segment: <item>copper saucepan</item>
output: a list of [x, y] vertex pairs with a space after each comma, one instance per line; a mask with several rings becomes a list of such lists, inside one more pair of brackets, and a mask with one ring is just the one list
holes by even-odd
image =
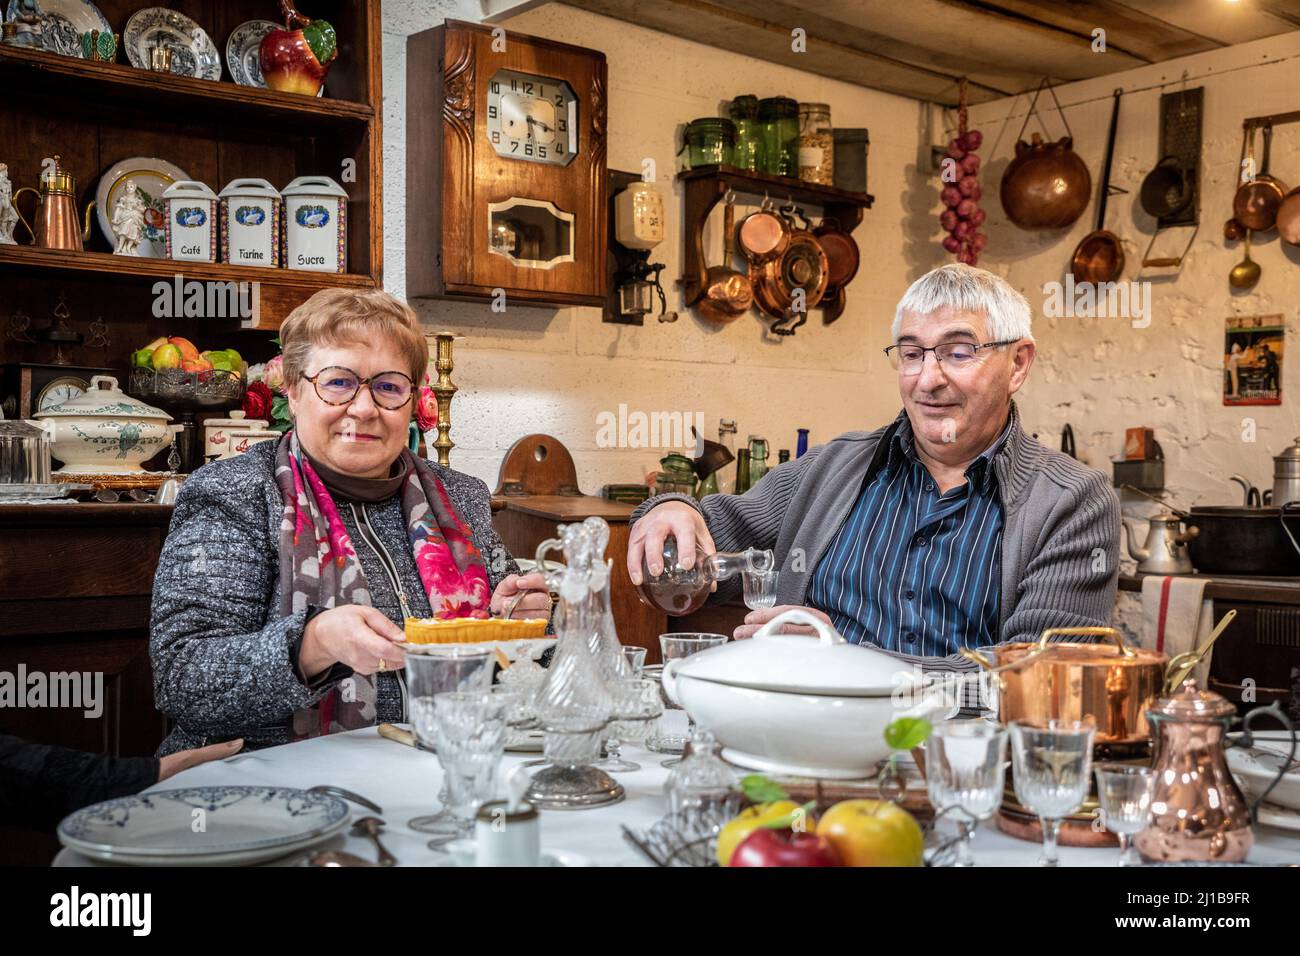
[[1113, 107], [1097, 205], [1096, 229], [1083, 238], [1075, 249], [1071, 263], [1071, 271], [1076, 282], [1102, 283], [1114, 281], [1122, 272], [1125, 261], [1124, 251], [1119, 237], [1105, 228], [1105, 216], [1110, 188], [1110, 177], [1116, 137], [1122, 89], [1116, 89], [1113, 94]]
[[1283, 240], [1289, 244], [1300, 246], [1300, 187], [1296, 187], [1287, 194], [1278, 208], [1276, 223], [1279, 234]]
[[[1110, 627], [1074, 627], [1046, 629], [1037, 642], [1013, 642], [988, 648], [997, 661], [991, 663], [981, 651], [963, 650], [962, 655], [995, 672], [999, 678], [998, 709], [1001, 723], [1019, 720], [1037, 723], [1093, 719], [1096, 726], [1095, 743], [1110, 745], [1140, 745], [1152, 738], [1145, 711], [1163, 694], [1174, 677], [1182, 680], [1231, 618], [1225, 619], [1208, 642], [1197, 650], [1171, 659], [1161, 651], [1127, 646], [1118, 630]], [[1113, 644], [1064, 642], [1048, 643], [1055, 635], [1107, 636]]]
[[731, 264], [734, 253], [732, 238], [734, 227], [734, 194], [729, 190], [725, 200], [724, 223], [724, 257], [722, 263], [707, 270], [704, 295], [696, 307], [702, 316], [712, 321], [724, 324], [732, 322], [748, 311], [753, 304], [754, 292], [749, 276], [733, 269]]
[[[1233, 200], [1234, 217], [1248, 229], [1255, 231], [1267, 231], [1275, 227], [1279, 209], [1289, 189], [1282, 182], [1268, 173], [1271, 152], [1272, 126], [1267, 124], [1264, 128], [1264, 156], [1259, 172], [1253, 179], [1239, 186]], [[1252, 147], [1251, 154], [1253, 159], [1253, 130], [1251, 136]]]
[[758, 266], [779, 258], [785, 251], [789, 243], [790, 231], [788, 221], [776, 212], [770, 199], [765, 197], [760, 209], [746, 216], [736, 230], [736, 244], [742, 254], [753, 265]]

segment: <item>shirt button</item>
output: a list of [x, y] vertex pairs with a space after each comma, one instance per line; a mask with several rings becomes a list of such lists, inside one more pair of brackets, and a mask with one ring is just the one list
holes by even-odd
[[916, 637], [914, 633], [908, 632], [905, 636], [906, 642], [910, 644], [915, 643]]
[[934, 485], [930, 483], [925, 483], [925, 491], [930, 492], [934, 492]]
[[918, 546], [925, 546], [927, 542], [927, 538], [923, 535], [918, 535], [915, 540], [915, 544]]
[[905, 597], [909, 600], [914, 599], [916, 593], [912, 590], [907, 590], [905, 593]]

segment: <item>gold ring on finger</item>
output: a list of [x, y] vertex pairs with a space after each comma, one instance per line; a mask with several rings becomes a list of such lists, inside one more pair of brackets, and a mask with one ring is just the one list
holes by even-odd
[[381, 657], [378, 663], [378, 671], [383, 672], [387, 670], [387, 666], [385, 660]]

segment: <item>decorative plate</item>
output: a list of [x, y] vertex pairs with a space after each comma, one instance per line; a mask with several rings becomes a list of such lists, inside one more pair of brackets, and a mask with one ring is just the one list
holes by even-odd
[[158, 158], [146, 157], [131, 157], [114, 164], [100, 179], [96, 192], [96, 213], [99, 226], [111, 246], [117, 244], [111, 228], [112, 214], [128, 180], [133, 181], [146, 204], [144, 238], [139, 245], [136, 256], [165, 259], [165, 216], [161, 193], [174, 182], [192, 179], [187, 173], [174, 164]]
[[32, 35], [39, 49], [67, 56], [83, 58], [81, 34], [95, 30], [112, 35], [112, 28], [102, 12], [88, 0], [38, 0], [37, 4], [29, 0], [9, 0], [5, 21], [12, 22], [29, 15], [25, 9], [35, 5], [40, 12]]
[[260, 68], [259, 50], [262, 39], [271, 32], [283, 28], [279, 24], [266, 20], [251, 20], [237, 26], [227, 40], [225, 50], [227, 68], [235, 84], [260, 88], [268, 88]]
[[221, 60], [217, 48], [204, 30], [184, 14], [161, 7], [151, 7], [140, 10], [129, 19], [123, 32], [123, 43], [130, 64], [141, 69], [150, 69], [150, 50], [161, 45], [172, 50], [171, 74], [217, 81], [221, 76]]
[[350, 821], [348, 805], [336, 796], [297, 789], [265, 786], [214, 786], [149, 792], [102, 802], [72, 813], [59, 824], [58, 835], [63, 845], [93, 859], [142, 865], [229, 865], [253, 863], [276, 857], [336, 833]]

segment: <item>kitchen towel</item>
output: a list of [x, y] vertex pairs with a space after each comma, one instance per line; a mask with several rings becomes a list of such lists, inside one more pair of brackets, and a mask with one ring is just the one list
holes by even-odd
[[[1204, 598], [1204, 589], [1211, 579], [1180, 576], [1146, 575], [1142, 581], [1143, 627], [1140, 642], [1143, 647], [1162, 651], [1171, 659], [1184, 652], [1195, 650], [1208, 638], [1214, 627], [1212, 601]], [[1213, 652], [1212, 648], [1191, 672], [1200, 688], [1205, 689]]]

